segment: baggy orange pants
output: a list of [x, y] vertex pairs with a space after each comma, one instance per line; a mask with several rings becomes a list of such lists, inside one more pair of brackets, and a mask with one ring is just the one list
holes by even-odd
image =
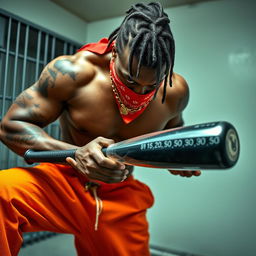
[[115, 256], [145, 256], [149, 255], [149, 242], [148, 223], [146, 219], [146, 210], [153, 205], [153, 197], [149, 187], [132, 177], [132, 176], [123, 182], [112, 184], [101, 183], [97, 190], [97, 195], [101, 200], [103, 204], [103, 209], [99, 216], [98, 231], [95, 230], [96, 212], [96, 201], [91, 190], [85, 190], [85, 185], [88, 181], [85, 177], [81, 177], [76, 170], [66, 165], [45, 163], [34, 167], [28, 168], [14, 168], [0, 171], [0, 256], [17, 256], [22, 243], [22, 232], [31, 232], [44, 230], [53, 232], [74, 234], [75, 238], [75, 244], [78, 256], [96, 256], [100, 255]]

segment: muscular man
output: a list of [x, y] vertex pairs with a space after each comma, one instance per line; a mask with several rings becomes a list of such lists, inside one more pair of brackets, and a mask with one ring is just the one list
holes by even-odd
[[[149, 238], [146, 211], [153, 203], [152, 194], [146, 185], [132, 178], [132, 168], [103, 156], [101, 149], [115, 142], [147, 133], [183, 125], [182, 112], [187, 104], [189, 96], [188, 86], [183, 77], [173, 72], [175, 47], [173, 36], [170, 29], [168, 16], [164, 13], [161, 5], [157, 3], [146, 4], [136, 4], [127, 11], [127, 15], [121, 25], [106, 38], [97, 43], [87, 45], [72, 56], [61, 56], [50, 62], [44, 69], [38, 81], [19, 95], [1, 122], [0, 138], [10, 149], [22, 156], [27, 149], [42, 150], [57, 150], [76, 149], [75, 158], [67, 158], [65, 163], [59, 164], [44, 163], [30, 168], [14, 168], [0, 172], [0, 255], [17, 255], [22, 242], [22, 232], [45, 230], [74, 234], [78, 255], [149, 255]], [[42, 128], [59, 118], [61, 124], [62, 140], [53, 139]], [[176, 172], [171, 173], [185, 176], [200, 175], [200, 171], [186, 172]]]

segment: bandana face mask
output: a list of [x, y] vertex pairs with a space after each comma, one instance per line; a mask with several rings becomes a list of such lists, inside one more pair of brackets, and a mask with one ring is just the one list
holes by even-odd
[[119, 110], [119, 111], [124, 122], [128, 124], [129, 123], [135, 119], [141, 114], [142, 114], [150, 102], [153, 98], [156, 91], [156, 89], [146, 94], [138, 94], [136, 93], [125, 85], [120, 79], [116, 73], [114, 66], [114, 62], [113, 57], [110, 62], [110, 75], [112, 82], [112, 87], [114, 94]]

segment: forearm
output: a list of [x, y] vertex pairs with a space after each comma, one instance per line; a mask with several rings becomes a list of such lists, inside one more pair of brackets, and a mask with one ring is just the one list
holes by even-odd
[[64, 150], [77, 148], [77, 146], [64, 142], [58, 140], [54, 138], [49, 135], [41, 128], [35, 125], [26, 122], [16, 121], [9, 121], [6, 123], [2, 123], [0, 129], [0, 138], [3, 143], [9, 148], [16, 153], [21, 156], [23, 156], [27, 149], [39, 150]]

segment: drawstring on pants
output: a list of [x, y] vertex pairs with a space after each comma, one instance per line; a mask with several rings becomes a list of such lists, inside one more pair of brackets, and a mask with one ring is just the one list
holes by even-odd
[[91, 190], [93, 194], [96, 204], [96, 215], [95, 224], [94, 228], [96, 232], [98, 229], [99, 221], [99, 217], [101, 213], [103, 208], [103, 203], [99, 196], [98, 198], [97, 191], [99, 184], [92, 182], [87, 182], [85, 186], [85, 190], [87, 191]]

